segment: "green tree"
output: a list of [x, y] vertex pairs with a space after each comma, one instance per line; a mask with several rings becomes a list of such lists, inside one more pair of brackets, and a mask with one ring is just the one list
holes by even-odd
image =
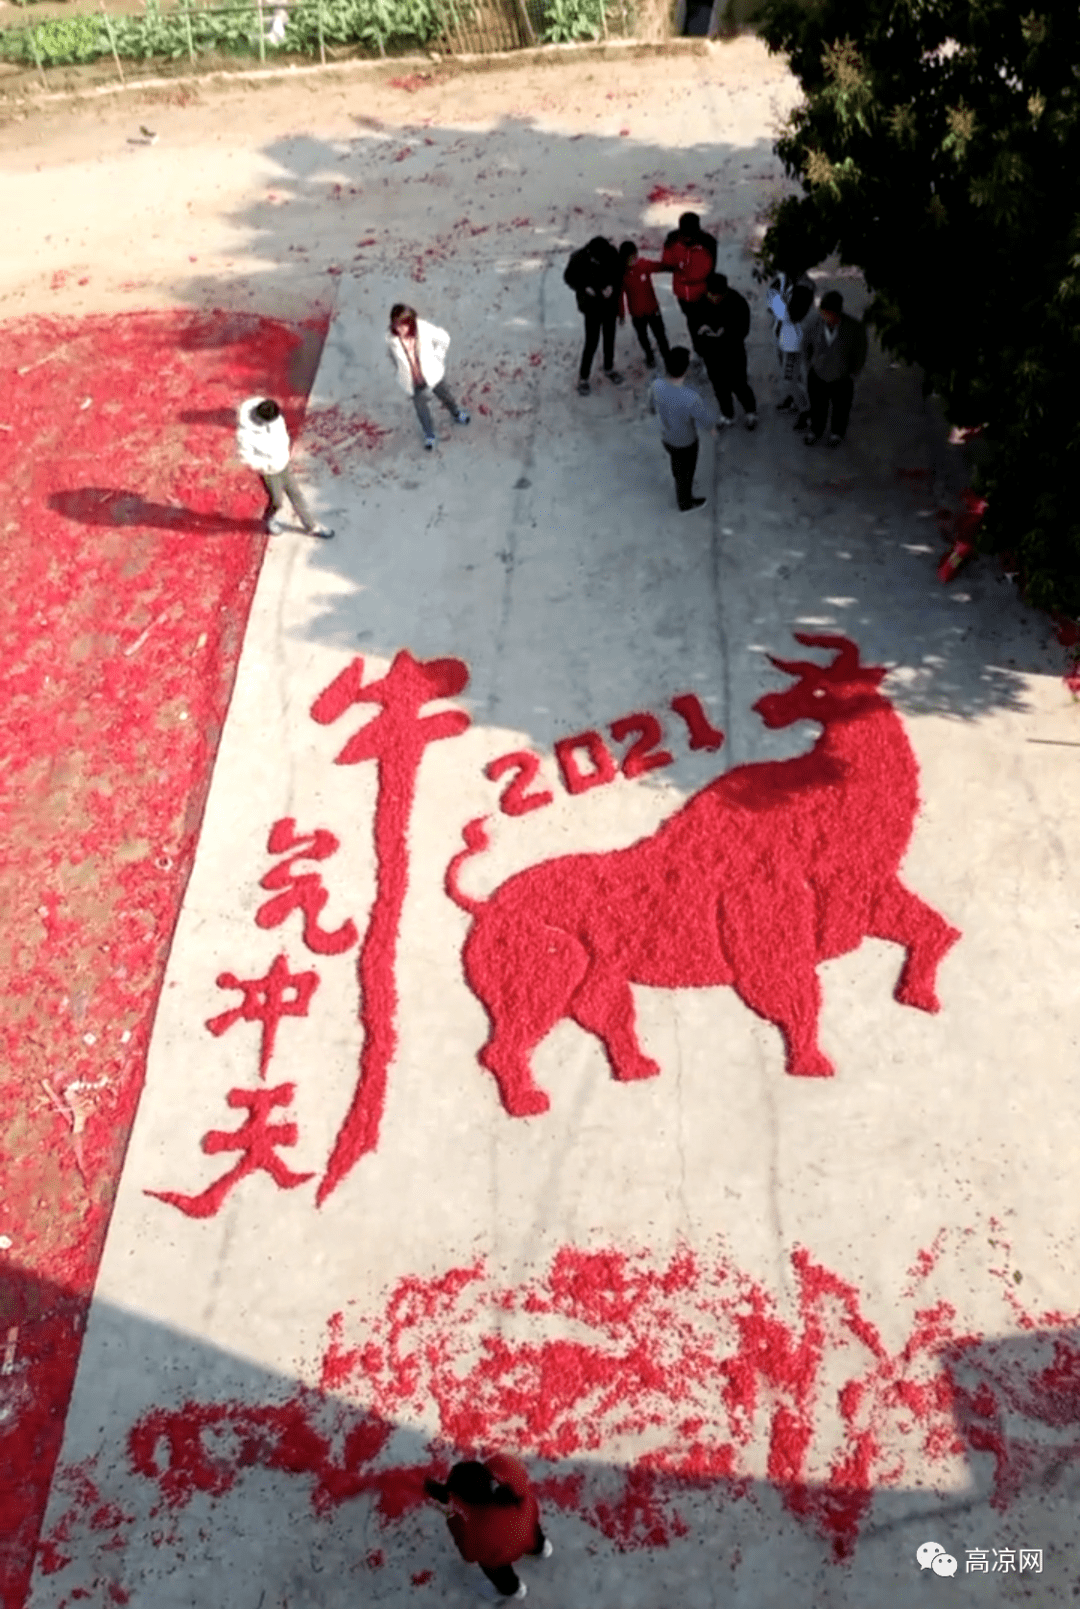
[[804, 193], [783, 201], [762, 246], [765, 266], [808, 266], [833, 252], [861, 269], [874, 296], [867, 314], [888, 351], [923, 368], [928, 389], [940, 393], [951, 423], [985, 427], [975, 478], [990, 502], [980, 545], [1017, 554], [1031, 601], [1080, 616], [1080, 501], [1074, 483], [1080, 459], [1080, 9], [1077, 0], [1048, 0], [1030, 15], [998, 0], [766, 0], [757, 24], [770, 49], [786, 53], [806, 95], [779, 140], [778, 153]]

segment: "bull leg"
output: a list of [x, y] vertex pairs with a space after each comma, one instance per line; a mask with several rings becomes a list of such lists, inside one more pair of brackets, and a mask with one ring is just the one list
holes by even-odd
[[634, 1081], [659, 1075], [660, 1066], [642, 1053], [636, 1034], [635, 1007], [631, 988], [625, 978], [613, 973], [590, 970], [571, 1002], [570, 1015], [583, 1029], [594, 1034], [602, 1041], [615, 1078], [621, 1081]]
[[867, 935], [884, 939], [901, 945], [908, 952], [893, 996], [898, 1002], [932, 1013], [939, 1011], [940, 1004], [936, 991], [936, 976], [939, 962], [962, 934], [947, 923], [942, 916], [893, 877], [881, 890], [871, 908]]
[[835, 1068], [817, 1044], [822, 992], [817, 974], [816, 927], [813, 897], [809, 889], [755, 879], [723, 895], [717, 912], [721, 945], [731, 967], [735, 991], [748, 1007], [779, 1028], [785, 1044], [787, 1074], [796, 1077], [830, 1077]]
[[535, 1083], [530, 1055], [558, 1020], [568, 1015], [572, 993], [587, 969], [588, 955], [578, 941], [564, 932], [539, 925], [526, 935], [532, 942], [526, 955], [512, 941], [513, 936], [499, 930], [490, 934], [478, 926], [466, 944], [463, 957], [466, 979], [487, 1010], [492, 1030], [478, 1057], [481, 1064], [495, 1076], [504, 1108], [511, 1117], [526, 1117], [545, 1113], [551, 1104], [548, 1095]]

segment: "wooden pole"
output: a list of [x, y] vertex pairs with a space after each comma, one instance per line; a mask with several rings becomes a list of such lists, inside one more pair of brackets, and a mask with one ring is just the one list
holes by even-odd
[[458, 50], [466, 51], [468, 47], [462, 31], [461, 25], [454, 5], [453, 0], [447, 0]]
[[124, 76], [118, 53], [111, 21], [105, 9], [105, 0], [100, 0], [100, 6], [118, 74], [121, 84], [125, 84]]
[[265, 63], [265, 29], [263, 7], [263, 0], [257, 0], [258, 22], [258, 35], [259, 55], [260, 63]]
[[[317, 0], [317, 23], [320, 57], [321, 65], [326, 65], [326, 58], [323, 25], [323, 0]], [[381, 39], [380, 41], [380, 51], [381, 49]]]
[[521, 16], [525, 31], [526, 43], [531, 46], [535, 46], [537, 42], [535, 33], [528, 15], [526, 0], [519, 0], [519, 7]]
[[31, 27], [29, 33], [32, 54], [44, 88], [48, 87], [36, 38], [36, 29]]
[[193, 42], [193, 33], [190, 12], [190, 0], [184, 0], [183, 11], [190, 64], [194, 67], [196, 61]]

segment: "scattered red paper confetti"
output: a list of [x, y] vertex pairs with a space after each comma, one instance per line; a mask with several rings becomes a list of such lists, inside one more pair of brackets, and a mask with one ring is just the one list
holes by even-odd
[[692, 188], [685, 191], [680, 191], [659, 183], [648, 193], [647, 200], [654, 204], [678, 204], [701, 205], [700, 199], [694, 192]]
[[[8, 329], [2, 364], [11, 465], [5, 492], [14, 521], [4, 540], [9, 589], [7, 691], [0, 719], [9, 782], [32, 813], [41, 770], [59, 753], [71, 756], [79, 776], [53, 810], [33, 813], [33, 832], [13, 813], [5, 842], [13, 907], [47, 912], [13, 934], [0, 980], [9, 1009], [0, 1047], [11, 1072], [0, 1082], [0, 1126], [21, 1122], [27, 1139], [20, 1167], [8, 1173], [7, 1213], [33, 1223], [44, 1191], [58, 1191], [48, 1236], [24, 1251], [21, 1280], [8, 1280], [8, 1324], [20, 1326], [19, 1353], [36, 1361], [20, 1378], [19, 1411], [0, 1427], [0, 1465], [21, 1471], [3, 1503], [0, 1599], [21, 1604], [60, 1440], [101, 1249], [145, 1069], [147, 1036], [181, 897], [193, 861], [201, 809], [265, 545], [259, 483], [231, 452], [236, 400], [257, 390], [279, 397], [294, 435], [302, 428], [303, 400], [292, 377], [300, 344], [322, 342], [326, 317], [295, 327], [241, 313], [174, 311], [20, 320]], [[39, 1055], [71, 1081], [108, 1075], [110, 1088], [88, 1112], [81, 1140], [91, 1192], [57, 1113], [27, 1108], [25, 1090]], [[82, 1026], [98, 1036], [92, 1051], [73, 1041], [70, 1014], [60, 1007], [77, 973], [86, 1003]], [[93, 393], [96, 406], [78, 414], [77, 440], [56, 433], [56, 395], [79, 399]], [[99, 896], [91, 905], [74, 898], [64, 867], [82, 862], [99, 869]], [[108, 655], [79, 650], [101, 631], [124, 647]], [[161, 719], [170, 706], [190, 712], [183, 724]], [[114, 1043], [104, 1024], [131, 1025]], [[138, 549], [138, 565], [120, 557]]]
[[[170, 1509], [230, 1493], [251, 1469], [270, 1469], [310, 1481], [311, 1502], [319, 1514], [365, 1493], [374, 1498], [377, 1523], [388, 1526], [423, 1503], [423, 1476], [445, 1471], [448, 1450], [475, 1457], [484, 1448], [510, 1446], [533, 1465], [541, 1502], [574, 1515], [622, 1551], [667, 1548], [691, 1532], [683, 1511], [688, 1500], [723, 1505], [745, 1498], [762, 1471], [791, 1517], [825, 1542], [836, 1562], [852, 1557], [878, 1491], [969, 1477], [976, 1460], [992, 1456], [993, 1507], [1006, 1508], [1048, 1460], [1077, 1459], [1077, 1444], [1046, 1446], [1045, 1426], [1074, 1432], [1080, 1416], [1077, 1316], [1063, 1312], [1027, 1313], [1005, 1279], [998, 1282], [1007, 1328], [1040, 1335], [1027, 1363], [1017, 1360], [1012, 1340], [972, 1336], [951, 1306], [926, 1290], [944, 1251], [944, 1233], [916, 1258], [903, 1291], [887, 1307], [902, 1325], [891, 1345], [868, 1316], [860, 1287], [798, 1247], [790, 1255], [790, 1286], [781, 1297], [719, 1247], [697, 1252], [679, 1245], [665, 1261], [651, 1252], [562, 1246], [543, 1270], [517, 1285], [506, 1284], [483, 1262], [399, 1278], [381, 1310], [332, 1314], [317, 1387], [276, 1406], [237, 1402], [197, 1403], [149, 1411], [133, 1427], [127, 1440], [133, 1469], [155, 1483]], [[396, 1425], [414, 1419], [437, 1427], [418, 1465], [388, 1466], [379, 1459]], [[46, 1540], [55, 1549], [69, 1540], [65, 1514]], [[602, 1455], [614, 1442], [621, 1451], [614, 1467]]]

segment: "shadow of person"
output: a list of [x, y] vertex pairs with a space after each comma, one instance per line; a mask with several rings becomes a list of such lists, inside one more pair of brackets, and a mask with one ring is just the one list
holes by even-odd
[[81, 487], [53, 494], [46, 500], [50, 508], [68, 518], [84, 524], [133, 528], [152, 527], [210, 535], [228, 532], [261, 534], [265, 527], [259, 517], [239, 518], [216, 512], [200, 512], [186, 507], [153, 502], [134, 492], [119, 488]]

